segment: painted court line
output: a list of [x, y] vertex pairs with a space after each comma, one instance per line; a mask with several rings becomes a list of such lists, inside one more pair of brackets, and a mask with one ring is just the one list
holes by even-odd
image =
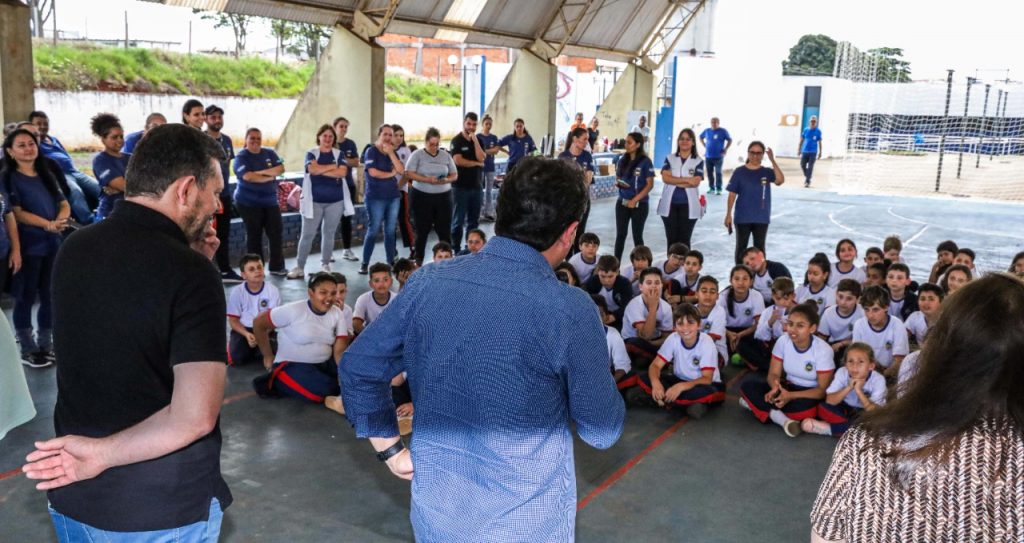
[[836, 211], [828, 213], [828, 219], [835, 225], [842, 229], [854, 234], [856, 234], [862, 237], [869, 238], [874, 240], [883, 241], [880, 237], [868, 234], [858, 231], [839, 222], [834, 216], [854, 206], [846, 206]]
[[905, 247], [909, 246], [923, 234], [928, 229], [930, 225], [925, 224], [919, 231], [906, 241], [903, 245]]
[[689, 417], [684, 417], [674, 424], [664, 432], [642, 451], [632, 458], [625, 464], [621, 467], [590, 493], [577, 503], [577, 511], [581, 510], [592, 500], [607, 490], [626, 474], [648, 454], [659, 446], [680, 428], [689, 421]]
[[887, 209], [888, 214], [892, 215], [892, 216], [902, 220], [923, 225], [928, 225], [929, 223], [927, 222], [909, 218], [894, 212], [892, 206]]
[[19, 467], [0, 474], [0, 481], [13, 477], [22, 473], [21, 468]]

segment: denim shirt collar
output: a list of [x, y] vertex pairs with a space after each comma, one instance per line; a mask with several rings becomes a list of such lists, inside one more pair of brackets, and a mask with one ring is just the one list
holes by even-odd
[[542, 254], [532, 247], [516, 240], [500, 236], [493, 236], [480, 251], [480, 253], [523, 263], [539, 269], [546, 275], [554, 276], [554, 270]]

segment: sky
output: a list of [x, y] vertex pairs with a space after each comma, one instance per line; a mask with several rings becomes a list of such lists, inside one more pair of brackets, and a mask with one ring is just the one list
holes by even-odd
[[[976, 74], [984, 79], [1004, 79], [1009, 68], [1011, 79], [1024, 80], [1024, 34], [1018, 25], [1024, 17], [1024, 2], [1009, 0], [844, 0], [712, 0], [717, 4], [715, 16], [714, 49], [718, 55], [746, 58], [752, 63], [767, 63], [778, 68], [801, 35], [812, 33], [826, 34], [839, 41], [850, 41], [862, 50], [883, 46], [902, 48], [911, 65], [913, 79], [945, 80], [947, 69], [955, 69], [957, 81]], [[194, 50], [233, 51], [233, 37], [230, 28], [214, 29], [212, 22], [200, 20], [190, 9], [130, 0], [63, 0], [57, 3], [58, 28], [92, 38], [124, 38], [124, 14], [127, 10], [130, 36], [155, 40], [180, 42], [179, 50], [187, 50], [189, 21], [193, 22], [192, 41]], [[275, 45], [267, 24], [263, 23], [250, 32], [248, 51], [272, 49]], [[548, 0], [519, 0], [541, 2]]]

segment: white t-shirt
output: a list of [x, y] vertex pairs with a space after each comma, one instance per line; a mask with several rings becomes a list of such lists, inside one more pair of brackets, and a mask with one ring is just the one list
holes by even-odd
[[909, 381], [918, 372], [918, 364], [921, 351], [916, 351], [907, 355], [901, 364], [898, 372], [897, 385], [897, 392], [899, 396], [904, 393]]
[[914, 339], [917, 344], [921, 344], [926, 337], [927, 333], [929, 327], [924, 314], [920, 311], [916, 311], [909, 315], [905, 323], [905, 327], [908, 332]]
[[860, 305], [856, 305], [854, 310], [851, 314], [844, 317], [839, 312], [838, 306], [834, 306], [828, 307], [822, 316], [818, 328], [818, 333], [828, 337], [828, 343], [834, 343], [848, 339], [852, 336], [855, 322], [864, 316], [863, 309]]
[[584, 283], [593, 275], [598, 259], [597, 255], [592, 262], [586, 262], [581, 253], [577, 253], [569, 259], [569, 264], [572, 265], [580, 279], [581, 283]]
[[827, 283], [827, 286], [834, 287], [843, 279], [852, 279], [858, 282], [858, 284], [863, 284], [867, 278], [865, 271], [859, 267], [854, 265], [851, 270], [845, 273], [839, 271], [837, 264], [834, 261], [831, 265], [831, 269]]
[[733, 306], [734, 310], [732, 315], [729, 314], [728, 303], [728, 295], [732, 287], [728, 287], [719, 294], [718, 305], [724, 308], [727, 320], [726, 327], [736, 327], [747, 328], [753, 325], [765, 308], [763, 297], [757, 292], [751, 289], [747, 294], [746, 298], [742, 300], [738, 299], [734, 301]]
[[884, 368], [888, 368], [893, 364], [894, 356], [906, 356], [909, 350], [908, 337], [903, 323], [898, 317], [888, 316], [888, 323], [880, 330], [875, 330], [868, 322], [866, 317], [855, 322], [852, 337], [854, 341], [862, 341], [872, 346], [878, 363]]
[[[872, 371], [865, 383], [863, 389], [865, 395], [869, 398], [871, 402], [878, 406], [884, 405], [887, 391], [885, 378], [878, 371]], [[827, 395], [840, 391], [850, 383], [850, 376], [846, 367], [842, 367], [837, 370], [832, 383], [826, 390]], [[864, 408], [855, 390], [851, 390], [844, 399], [843, 402], [852, 407], [857, 408]]]
[[606, 325], [606, 340], [609, 352], [610, 364], [612, 370], [622, 370], [628, 373], [631, 369], [631, 362], [626, 349], [623, 338], [615, 328]]
[[397, 293], [390, 291], [388, 293], [388, 299], [386, 303], [382, 305], [378, 304], [373, 297], [373, 291], [371, 290], [359, 296], [356, 301], [353, 312], [353, 318], [359, 318], [363, 320], [365, 326], [369, 326], [394, 300]]
[[685, 266], [680, 265], [678, 269], [672, 273], [668, 273], [665, 268], [668, 259], [663, 259], [655, 262], [654, 266], [661, 270], [663, 282], [667, 282], [670, 279], [676, 279], [682, 286], [686, 281]]
[[620, 267], [620, 274], [630, 280], [633, 291], [633, 296], [638, 296], [640, 292], [639, 287], [639, 280], [633, 281], [633, 274], [635, 270], [633, 264], [628, 264]]
[[702, 317], [701, 322], [701, 332], [712, 337], [723, 361], [728, 359], [728, 353], [726, 339], [726, 319], [727, 321], [726, 309], [716, 304], [706, 317]]
[[772, 351], [772, 358], [781, 360], [786, 379], [793, 384], [804, 387], [814, 387], [818, 386], [817, 374], [835, 371], [835, 367], [832, 348], [820, 337], [812, 336], [811, 343], [806, 350], [801, 351], [796, 348], [788, 334], [779, 338]]
[[690, 348], [686, 348], [679, 333], [674, 333], [668, 336], [658, 351], [658, 357], [662, 359], [667, 363], [672, 363], [673, 372], [676, 377], [684, 381], [692, 381], [702, 377], [702, 369], [714, 369], [712, 382], [722, 382], [718, 366], [718, 356], [714, 341], [711, 337], [703, 333], [699, 333], [696, 343]]
[[614, 290], [602, 286], [598, 294], [605, 299], [607, 305], [608, 311], [613, 313], [619, 310], [619, 307], [614, 298]]
[[819, 316], [823, 314], [826, 308], [830, 307], [835, 305], [836, 292], [834, 288], [826, 285], [816, 292], [812, 290], [811, 285], [802, 285], [796, 289], [796, 300], [798, 304], [808, 300], [812, 300], [816, 302], [818, 307]]
[[272, 284], [265, 282], [260, 290], [254, 293], [249, 290], [247, 284], [243, 283], [232, 289], [227, 300], [227, 317], [238, 317], [241, 324], [247, 328], [252, 328], [254, 319], [260, 314], [281, 305], [281, 298], [278, 288]]
[[346, 303], [342, 309], [343, 315], [345, 320], [348, 324], [348, 337], [354, 337], [354, 328], [352, 322], [354, 312], [352, 307]]
[[771, 287], [774, 281], [766, 269], [763, 275], [759, 275], [755, 271], [752, 288], [762, 294], [766, 307], [772, 300], [772, 294]]
[[906, 294], [904, 294], [904, 298], [897, 300], [890, 297], [890, 303], [888, 309], [888, 313], [889, 315], [902, 318], [901, 314], [903, 306], [905, 302], [906, 298]]
[[[623, 318], [622, 337], [626, 339], [638, 337], [637, 330], [637, 326], [642, 326], [648, 316], [648, 310], [642, 296], [637, 296], [628, 303], [625, 309]], [[663, 332], [671, 332], [674, 328], [673, 324], [672, 311], [670, 304], [663, 299], [659, 299], [659, 304], [656, 316], [657, 321], [656, 328]]]
[[[754, 338], [766, 342], [776, 339], [784, 335], [784, 326], [788, 320], [788, 312], [777, 305], [766, 308], [758, 322], [757, 327], [754, 333]], [[769, 322], [773, 313], [778, 313], [779, 316], [773, 325], [769, 326]]]
[[336, 338], [347, 338], [349, 325], [345, 320], [342, 311], [333, 305], [326, 313], [319, 315], [313, 311], [308, 300], [300, 300], [272, 309], [269, 316], [272, 323], [277, 330], [278, 346], [275, 363], [286, 362], [319, 364], [333, 357], [333, 346]]

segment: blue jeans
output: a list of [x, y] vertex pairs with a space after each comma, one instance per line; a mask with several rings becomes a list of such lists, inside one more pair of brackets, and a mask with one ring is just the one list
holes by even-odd
[[709, 190], [714, 190], [718, 191], [722, 190], [722, 168], [724, 157], [719, 157], [717, 158], [705, 158], [705, 170], [708, 178], [709, 186]]
[[388, 264], [393, 263], [396, 255], [396, 230], [400, 206], [400, 198], [390, 199], [369, 199], [365, 201], [365, 206], [368, 216], [367, 226], [364, 239], [362, 266], [369, 266], [376, 242], [377, 233], [383, 226], [386, 258]]
[[101, 190], [97, 181], [79, 171], [72, 174], [64, 174], [70, 192], [69, 201], [73, 218], [81, 224], [90, 224], [94, 221], [93, 210], [97, 207]]
[[464, 228], [468, 231], [478, 227], [483, 194], [482, 190], [478, 188], [470, 189], [453, 187], [454, 210], [451, 225], [452, 246], [456, 252], [461, 250]]
[[58, 540], [62, 543], [90, 543], [97, 542], [110, 543], [163, 542], [215, 543], [219, 539], [223, 514], [218, 500], [214, 497], [211, 501], [208, 520], [170, 529], [139, 532], [115, 532], [102, 530], [74, 520], [48, 507]]
[[805, 178], [805, 184], [810, 184], [812, 179], [814, 165], [817, 158], [817, 153], [801, 153], [800, 164], [802, 172]]

